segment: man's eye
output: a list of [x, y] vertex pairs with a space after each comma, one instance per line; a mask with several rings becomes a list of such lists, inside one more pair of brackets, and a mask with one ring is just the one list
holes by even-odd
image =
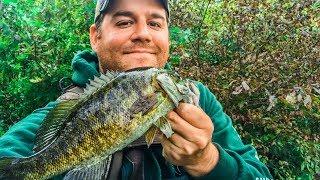
[[133, 24], [133, 22], [131, 21], [120, 21], [116, 23], [116, 26], [125, 27], [127, 27]]
[[157, 22], [150, 22], [149, 24], [152, 26], [159, 28], [161, 28], [161, 24]]

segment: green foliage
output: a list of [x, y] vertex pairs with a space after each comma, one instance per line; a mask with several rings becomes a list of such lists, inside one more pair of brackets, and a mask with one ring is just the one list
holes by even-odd
[[0, 99], [0, 120], [7, 124], [12, 124], [39, 107], [43, 106], [48, 102], [55, 99], [59, 95], [60, 91], [58, 87], [58, 83], [61, 78], [65, 76], [70, 76], [71, 71], [70, 62], [76, 52], [89, 47], [88, 29], [91, 24], [94, 11], [94, 3], [88, 0], [86, 1], [29, 1], [25, 0], [18, 3], [15, 1], [3, 1], [0, 5], [0, 14], [1, 18], [0, 23], [1, 30], [0, 43], [0, 81], [1, 85], [0, 90], [1, 94]]
[[[319, 3], [315, 1], [302, 2], [290, 0], [282, 1], [275, 0], [271, 1], [216, 1], [181, 0], [172, 2], [173, 14], [172, 25], [174, 29], [174, 41], [178, 42], [179, 46], [174, 46], [173, 53], [180, 56], [170, 60], [179, 62], [176, 68], [183, 74], [196, 79], [200, 79], [211, 87], [224, 105], [227, 113], [231, 115], [237, 129], [246, 143], [252, 143], [257, 149], [261, 158], [268, 166], [276, 179], [313, 179], [314, 174], [320, 171], [320, 153], [319, 144], [320, 120], [319, 91], [312, 91], [314, 85], [319, 85], [320, 74], [319, 57], [319, 42], [320, 38], [319, 17]], [[189, 32], [186, 39], [184, 32]], [[312, 98], [309, 103], [308, 97]]]
[[0, 123], [0, 138], [5, 132], [5, 130], [3, 126], [5, 125], [1, 122]]
[[[275, 0], [261, 1], [250, 0], [244, 1], [178, 0], [171, 3], [170, 39], [171, 37], [170, 62], [181, 74], [204, 82], [212, 89], [223, 104], [224, 108], [234, 121], [236, 128], [246, 143], [252, 143], [257, 149], [261, 160], [267, 164], [276, 179], [312, 179], [315, 173], [320, 171], [320, 88], [319, 81], [320, 77], [319, 44], [320, 35], [319, 20], [319, 11], [320, 5], [318, 1]], [[88, 33], [88, 28], [92, 24], [94, 13], [94, 1], [32, 0], [2, 0], [0, 4], [0, 113], [0, 136], [12, 125], [36, 109], [55, 99], [59, 94], [58, 82], [63, 77], [70, 77], [71, 69], [70, 62], [76, 52], [90, 47]]]
[[[243, 104], [240, 110], [239, 105], [228, 110], [232, 115], [241, 114], [241, 117], [237, 118], [237, 128], [245, 141], [249, 143], [253, 143], [262, 156], [262, 158], [277, 177], [282, 179], [298, 177], [305, 177], [308, 173], [311, 178], [315, 173], [320, 171], [320, 154], [319, 143], [314, 142], [319, 133], [320, 118], [315, 116], [310, 110], [305, 107], [295, 108], [284, 100], [279, 99], [279, 101], [272, 111], [266, 111], [267, 105], [263, 103], [255, 104], [257, 97], [262, 97], [267, 95], [250, 94], [252, 95], [245, 94], [247, 95], [239, 95], [227, 103], [234, 104]], [[315, 114], [320, 114], [320, 108], [315, 106], [314, 105]]]

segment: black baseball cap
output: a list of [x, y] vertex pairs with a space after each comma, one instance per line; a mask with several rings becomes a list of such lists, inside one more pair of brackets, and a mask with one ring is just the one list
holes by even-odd
[[[98, 17], [103, 15], [107, 12], [109, 4], [110, 5], [111, 0], [98, 0], [96, 5], [95, 14], [94, 22], [96, 22], [98, 18]], [[167, 0], [159, 0], [165, 9], [168, 16], [169, 18], [169, 5]]]

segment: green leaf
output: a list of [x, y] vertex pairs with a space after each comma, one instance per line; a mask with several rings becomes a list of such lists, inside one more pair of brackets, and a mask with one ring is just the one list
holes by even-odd
[[3, 3], [7, 5], [8, 4], [13, 3], [17, 3], [17, 0], [3, 0]]

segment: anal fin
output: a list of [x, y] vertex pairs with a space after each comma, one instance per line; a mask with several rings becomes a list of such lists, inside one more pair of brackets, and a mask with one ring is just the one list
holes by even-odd
[[63, 179], [64, 180], [98, 180], [107, 179], [112, 159], [112, 155], [110, 155], [100, 161], [94, 162], [91, 161], [87, 163], [77, 167], [76, 168], [71, 170], [67, 173]]

